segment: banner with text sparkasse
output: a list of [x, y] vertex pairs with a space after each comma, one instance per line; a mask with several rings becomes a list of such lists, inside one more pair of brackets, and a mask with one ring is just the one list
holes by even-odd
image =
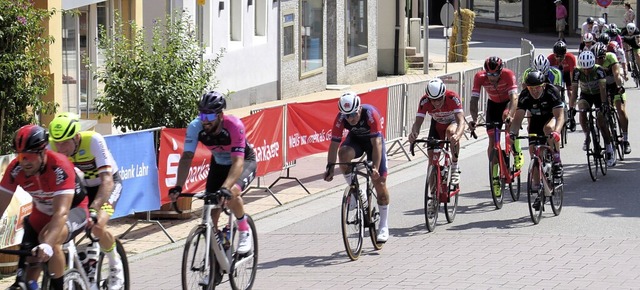
[[[314, 154], [328, 151], [331, 140], [331, 131], [333, 127], [333, 123], [338, 113], [338, 98], [335, 99], [302, 103], [293, 103], [287, 105], [287, 125], [286, 138], [287, 146], [286, 161], [290, 162], [294, 160]], [[385, 133], [388, 92], [388, 88], [381, 88], [367, 93], [359, 94], [362, 104], [370, 104], [377, 108], [381, 116], [382, 130], [384, 136]]]
[[249, 143], [252, 144], [256, 155], [257, 162], [256, 177], [265, 176], [268, 173], [282, 170], [284, 163], [282, 140], [283, 134], [283, 124], [284, 106], [279, 106], [261, 110], [251, 115], [241, 119], [245, 126], [246, 134]]
[[[158, 166], [159, 170], [159, 185], [161, 202], [163, 204], [172, 202], [168, 196], [168, 190], [176, 185], [178, 164], [183, 151], [186, 128], [163, 128], [161, 132], [159, 156]], [[194, 155], [187, 179], [183, 188], [183, 192], [188, 193], [197, 193], [205, 190], [207, 177], [210, 165], [211, 151], [199, 142]]]

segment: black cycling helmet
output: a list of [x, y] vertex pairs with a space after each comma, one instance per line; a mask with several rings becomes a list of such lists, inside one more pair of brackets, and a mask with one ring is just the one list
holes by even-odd
[[23, 153], [27, 152], [38, 153], [43, 151], [46, 147], [48, 143], [49, 138], [48, 133], [46, 129], [40, 126], [36, 125], [25, 125], [19, 129], [16, 133], [14, 140], [13, 146], [15, 151], [19, 153]]
[[567, 51], [567, 46], [565, 42], [561, 41], [558, 41], [554, 44], [553, 49], [553, 53], [559, 55], [565, 55]]
[[607, 49], [606, 45], [602, 43], [598, 42], [591, 47], [591, 50], [596, 57], [597, 58], [603, 57], [606, 55]]
[[198, 110], [203, 113], [214, 113], [218, 114], [222, 112], [226, 107], [226, 101], [223, 94], [215, 91], [209, 91], [203, 95], [198, 105]]
[[541, 72], [537, 70], [533, 70], [528, 73], [526, 78], [525, 83], [528, 86], [537, 86], [543, 84], [546, 80], [546, 79], [545, 75]]
[[603, 33], [598, 37], [597, 42], [601, 43], [605, 45], [607, 45], [611, 40], [611, 39], [608, 33]]
[[484, 70], [487, 72], [492, 73], [499, 73], [502, 71], [503, 67], [503, 62], [501, 58], [495, 56], [491, 56], [485, 60], [484, 66]]
[[595, 21], [593, 17], [588, 17], [586, 20], [587, 23], [590, 24], [594, 24]]

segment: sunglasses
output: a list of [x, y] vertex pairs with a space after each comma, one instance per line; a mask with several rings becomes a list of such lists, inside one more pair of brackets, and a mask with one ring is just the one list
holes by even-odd
[[562, 58], [566, 56], [564, 54], [560, 55], [562, 54], [555, 54], [556, 59], [557, 58]]
[[203, 112], [199, 113], [199, 118], [201, 121], [210, 122], [215, 121], [218, 115], [219, 114], [213, 113], [201, 113]]
[[23, 153], [18, 153], [18, 155], [17, 157], [20, 162], [25, 161], [30, 162], [34, 162], [38, 160], [40, 153], [38, 152], [21, 152]]
[[357, 116], [358, 112], [357, 111], [349, 114], [343, 114], [344, 117], [348, 119], [353, 118]]
[[500, 76], [501, 72], [497, 72], [493, 73], [486, 72], [486, 74], [487, 76], [496, 77]]
[[443, 97], [439, 97], [441, 98], [431, 99], [429, 100], [432, 102], [438, 102], [443, 100], [445, 98]]

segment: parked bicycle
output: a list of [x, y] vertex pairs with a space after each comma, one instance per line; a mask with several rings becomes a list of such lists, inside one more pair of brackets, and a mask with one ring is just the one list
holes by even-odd
[[452, 172], [451, 163], [450, 141], [431, 138], [425, 139], [416, 139], [410, 146], [410, 152], [415, 157], [414, 148], [417, 143], [426, 143], [428, 148], [432, 148], [432, 155], [427, 166], [427, 170], [424, 199], [424, 211], [426, 224], [428, 232], [433, 232], [436, 225], [440, 203], [443, 204], [445, 216], [449, 223], [453, 222], [456, 214], [460, 190], [459, 185], [451, 183], [451, 176]]
[[[499, 128], [500, 122], [492, 122], [494, 123], [477, 124], [476, 127], [491, 125], [495, 126], [493, 129], [494, 147], [490, 153], [489, 172], [490, 187], [493, 201], [496, 209], [501, 209], [503, 205], [504, 195], [508, 189], [513, 201], [519, 201], [521, 189], [521, 169], [516, 170], [515, 165], [512, 165], [511, 158], [515, 156], [515, 149], [510, 138], [503, 138], [500, 136], [508, 136], [506, 129]], [[495, 178], [493, 172], [497, 164], [499, 175]], [[471, 136], [477, 139], [477, 136], [473, 130]], [[501, 139], [505, 139], [504, 145], [504, 149], [502, 148]]]
[[594, 182], [597, 180], [598, 168], [603, 176], [607, 174], [607, 164], [605, 158], [605, 149], [600, 142], [600, 130], [597, 125], [596, 113], [601, 110], [597, 108], [589, 108], [584, 110], [577, 110], [580, 112], [587, 112], [587, 120], [590, 139], [588, 143], [586, 154], [588, 167], [591, 178]]
[[528, 174], [527, 195], [530, 216], [534, 224], [538, 224], [542, 215], [546, 201], [549, 200], [553, 212], [555, 216], [559, 215], [561, 211], [563, 203], [563, 187], [564, 185], [562, 172], [558, 175], [554, 175], [552, 166], [553, 162], [553, 148], [548, 145], [548, 136], [540, 136], [530, 133], [528, 137], [517, 137], [520, 138], [528, 138], [534, 146], [533, 155], [530, 162]]
[[[340, 165], [346, 165], [350, 168], [352, 179], [351, 184], [345, 188], [342, 200], [341, 209], [341, 223], [343, 240], [346, 252], [350, 259], [354, 261], [358, 259], [363, 249], [364, 229], [368, 229], [371, 241], [375, 250], [379, 250], [383, 248], [384, 243], [377, 241], [377, 233], [380, 222], [380, 213], [377, 201], [377, 196], [374, 192], [371, 176], [373, 168], [373, 162], [364, 160], [366, 161], [358, 161], [329, 164], [329, 166]], [[363, 193], [358, 176], [365, 178], [366, 187]]]
[[[211, 290], [221, 283], [224, 275], [228, 274], [230, 284], [232, 289], [251, 289], [254, 283], [257, 269], [258, 257], [258, 237], [254, 221], [249, 215], [245, 214], [251, 231], [252, 245], [251, 250], [243, 255], [236, 252], [239, 239], [237, 221], [235, 217], [226, 206], [226, 202], [231, 196], [223, 194], [220, 190], [212, 193], [206, 192], [197, 194], [181, 193], [178, 197], [193, 197], [204, 201], [201, 223], [193, 228], [187, 238], [183, 254], [181, 275], [182, 289], [196, 289]], [[210, 211], [219, 207], [228, 217], [228, 223], [220, 230], [214, 227]], [[172, 206], [176, 212], [182, 213], [175, 201]]]

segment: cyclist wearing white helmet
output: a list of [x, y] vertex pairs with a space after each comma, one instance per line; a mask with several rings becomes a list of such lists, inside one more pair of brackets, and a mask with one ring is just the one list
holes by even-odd
[[595, 29], [597, 29], [597, 24], [595, 24], [595, 21], [593, 17], [588, 17], [584, 23], [582, 24], [581, 31], [581, 36], [583, 36], [587, 33], [591, 33], [595, 32]]
[[[380, 223], [377, 237], [377, 241], [383, 243], [387, 241], [389, 236], [388, 223], [389, 192], [386, 185], [387, 169], [387, 163], [385, 141], [382, 133], [383, 127], [380, 114], [374, 106], [367, 104], [362, 104], [359, 96], [352, 92], [346, 92], [340, 98], [338, 104], [339, 111], [333, 124], [331, 143], [328, 152], [326, 169], [324, 175], [325, 181], [332, 181], [334, 173], [334, 164], [339, 157], [340, 163], [349, 162], [366, 154], [368, 160], [373, 162], [372, 180], [377, 193], [377, 200], [380, 211]], [[347, 165], [340, 165], [347, 184], [351, 184], [352, 177]], [[349, 131], [344, 142], [341, 145], [344, 128]]]
[[556, 86], [560, 89], [563, 84], [562, 72], [558, 69], [550, 65], [549, 59], [542, 54], [538, 54], [534, 59], [531, 67], [526, 69], [522, 77], [522, 89], [525, 89], [527, 87], [526, 82], [527, 77], [530, 72], [536, 70], [540, 71], [546, 78], [546, 82], [552, 84]]
[[582, 43], [581, 43], [579, 48], [579, 52], [584, 52], [582, 51], [590, 50], [593, 44], [595, 44], [596, 40], [595, 34], [591, 33], [587, 33], [583, 35], [582, 39]]
[[[597, 65], [595, 55], [590, 51], [583, 51], [578, 58], [578, 67], [574, 70], [572, 86], [572, 95], [570, 99], [570, 108], [574, 108], [577, 102], [579, 110], [584, 110], [592, 107], [601, 108], [604, 110], [608, 110], [608, 103], [606, 89], [606, 75], [605, 71], [601, 66]], [[608, 166], [614, 166], [616, 161], [608, 128], [605, 122], [603, 112], [599, 111], [597, 115], [597, 121], [606, 145], [606, 157]], [[587, 151], [590, 141], [590, 137], [587, 125], [586, 112], [580, 112], [579, 117], [580, 124], [585, 135], [583, 150]], [[579, 84], [581, 91], [579, 100], [577, 94]]]
[[[628, 53], [627, 57], [629, 65], [635, 63], [637, 64], [640, 59], [640, 46], [638, 41], [640, 40], [640, 31], [634, 23], [628, 23], [625, 28], [622, 29], [621, 34], [620, 32], [623, 42], [623, 46], [625, 51], [633, 50], [634, 54]], [[628, 70], [633, 72], [633, 67]], [[633, 74], [632, 77], [636, 77]]]
[[[429, 81], [425, 90], [425, 94], [420, 100], [415, 120], [412, 126], [411, 132], [408, 137], [409, 142], [413, 142], [417, 139], [422, 124], [426, 115], [429, 114], [431, 118], [430, 128], [428, 136], [437, 139], [450, 141], [453, 155], [452, 158], [452, 171], [451, 180], [452, 184], [459, 184], [460, 172], [458, 164], [459, 146], [459, 141], [463, 134], [465, 121], [461, 102], [459, 97], [454, 91], [448, 90], [440, 78], [435, 78]], [[434, 148], [428, 148], [428, 153], [429, 159], [431, 159]]]

